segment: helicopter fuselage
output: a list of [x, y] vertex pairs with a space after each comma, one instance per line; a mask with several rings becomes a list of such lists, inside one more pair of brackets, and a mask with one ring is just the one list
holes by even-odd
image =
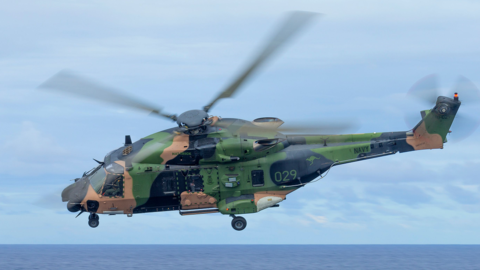
[[[73, 212], [81, 210], [93, 213], [108, 214], [128, 214], [177, 210], [184, 215], [218, 212], [231, 215], [253, 213], [275, 206], [286, 198], [287, 194], [319, 178], [334, 166], [408, 151], [443, 148], [449, 128], [460, 105], [458, 101], [441, 96], [433, 110], [422, 111], [423, 119], [411, 132], [392, 132], [337, 135], [285, 135], [274, 130], [258, 129], [255, 123], [238, 119], [221, 119], [213, 126], [207, 127], [204, 133], [196, 135], [176, 132], [174, 128], [153, 134], [131, 144], [127, 144], [108, 154], [100, 165], [66, 188], [62, 197], [69, 201], [68, 208]], [[440, 110], [445, 103], [451, 108], [446, 112]]]

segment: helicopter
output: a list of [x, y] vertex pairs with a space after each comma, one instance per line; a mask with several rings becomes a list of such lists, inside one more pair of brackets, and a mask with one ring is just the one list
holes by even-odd
[[[89, 213], [88, 223], [91, 228], [99, 227], [99, 214], [112, 215], [126, 215], [131, 218], [134, 214], [169, 211], [177, 211], [183, 216], [216, 213], [230, 216], [233, 230], [243, 231], [247, 225], [246, 219], [241, 215], [259, 212], [266, 209], [276, 207], [292, 192], [322, 178], [335, 166], [407, 152], [428, 149], [442, 149], [447, 135], [461, 104], [457, 92], [453, 97], [437, 96], [433, 108], [421, 111], [422, 119], [410, 131], [334, 135], [322, 133], [315, 135], [304, 135], [290, 132], [305, 131], [303, 127], [289, 128], [283, 126], [284, 122], [277, 117], [263, 117], [250, 121], [233, 118], [223, 118], [208, 114], [216, 103], [225, 98], [232, 97], [244, 82], [269, 58], [284, 44], [315, 18], [319, 14], [299, 11], [290, 13], [282, 24], [253, 61], [239, 76], [208, 104], [201, 109], [190, 110], [178, 115], [166, 113], [157, 107], [120, 93], [108, 87], [104, 87], [66, 71], [61, 71], [39, 87], [121, 105], [149, 112], [154, 115], [177, 122], [175, 127], [152, 134], [134, 142], [129, 135], [125, 136], [124, 145], [106, 154], [103, 160], [95, 160], [99, 165], [85, 173], [64, 189], [61, 196], [69, 212]], [[338, 125], [315, 126], [318, 131], [333, 132], [343, 130], [346, 126]]]

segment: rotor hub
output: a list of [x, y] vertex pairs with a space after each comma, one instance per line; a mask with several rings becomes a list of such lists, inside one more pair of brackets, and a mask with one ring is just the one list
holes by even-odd
[[183, 113], [177, 117], [177, 123], [180, 127], [184, 127], [188, 129], [195, 128], [203, 125], [208, 119], [208, 113], [202, 110], [190, 110]]
[[449, 113], [450, 111], [450, 107], [446, 104], [440, 104], [437, 109], [438, 113], [442, 114], [440, 115], [445, 115]]

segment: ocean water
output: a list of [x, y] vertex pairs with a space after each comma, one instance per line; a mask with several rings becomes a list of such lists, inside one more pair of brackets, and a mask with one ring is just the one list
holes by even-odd
[[106, 269], [217, 269], [331, 269], [380, 270], [393, 269], [403, 270], [408, 269], [430, 269], [434, 270], [449, 269], [480, 269], [480, 246], [472, 245], [0, 245], [0, 269], [47, 269], [51, 270], [62, 269], [72, 270], [83, 269], [101, 270]]

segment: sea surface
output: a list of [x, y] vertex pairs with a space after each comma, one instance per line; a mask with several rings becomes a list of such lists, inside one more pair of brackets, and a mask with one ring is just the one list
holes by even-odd
[[70, 270], [85, 269], [99, 270], [108, 269], [213, 269], [298, 269], [302, 270], [311, 269], [354, 269], [358, 270], [387, 269], [430, 269], [434, 270], [447, 269], [480, 269], [480, 245], [298, 245], [0, 245], [0, 269], [47, 269], [51, 270], [62, 269]]

